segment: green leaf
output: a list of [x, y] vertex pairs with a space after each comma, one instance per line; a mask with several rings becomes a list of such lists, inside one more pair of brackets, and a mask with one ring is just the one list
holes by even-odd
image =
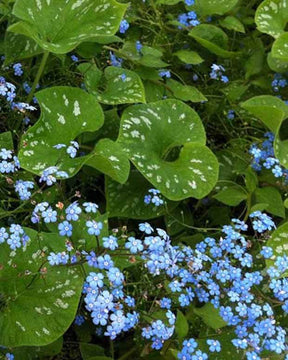
[[248, 58], [245, 63], [245, 79], [249, 79], [250, 77], [259, 73], [262, 71], [265, 61], [265, 49], [262, 41], [258, 38], [256, 39], [254, 41], [254, 39], [249, 42], [249, 47]]
[[240, 186], [236, 186], [225, 188], [220, 191], [215, 195], [213, 197], [217, 200], [227, 205], [232, 206], [236, 206], [240, 204], [243, 201], [247, 199], [247, 194], [245, 190]]
[[12, 133], [9, 131], [1, 133], [0, 134], [0, 148], [4, 148], [8, 150], [13, 150], [14, 148], [12, 136]]
[[274, 41], [271, 52], [271, 54], [273, 58], [278, 59], [283, 62], [288, 62], [288, 51], [287, 47], [288, 37], [288, 33], [286, 32], [282, 34]]
[[[156, 207], [152, 205], [148, 205], [144, 203], [144, 196], [148, 194], [148, 190], [151, 188], [151, 184], [136, 170], [131, 170], [128, 180], [125, 184], [120, 184], [107, 177], [106, 180], [106, 191], [107, 210], [109, 217], [121, 217], [135, 219], [152, 219], [164, 215], [166, 212], [165, 206]], [[178, 203], [168, 201], [166, 205], [170, 208], [176, 207]]]
[[88, 91], [90, 92], [94, 89], [98, 87], [101, 81], [102, 75], [102, 70], [98, 69], [96, 65], [92, 63], [83, 63], [79, 65], [77, 69], [84, 75], [84, 79], [85, 85]]
[[[270, 239], [267, 241], [266, 245], [272, 248], [274, 254], [272, 258], [270, 259], [266, 259], [266, 263], [267, 267], [275, 265], [274, 264], [274, 262], [277, 257], [280, 256], [287, 254], [288, 246], [288, 241], [287, 243], [288, 235], [288, 224], [287, 222], [277, 228], [271, 235]], [[287, 277], [288, 275], [288, 271], [287, 271], [281, 276], [283, 277]]]
[[180, 200], [190, 197], [201, 198], [207, 195], [213, 188], [218, 178], [218, 162], [214, 154], [205, 146], [206, 138], [204, 129], [198, 114], [187, 105], [177, 100], [170, 99], [144, 105], [137, 105], [127, 108], [122, 115], [119, 136], [117, 141], [121, 144], [130, 159], [140, 172], [166, 197], [171, 200]]
[[[232, 330], [228, 330], [224, 329], [216, 334], [213, 331], [213, 335], [207, 336], [209, 338], [214, 339], [219, 341], [221, 345], [221, 351], [213, 353], [209, 351], [209, 347], [207, 344], [207, 338], [203, 339], [196, 339], [200, 350], [209, 354], [209, 360], [227, 360], [231, 359], [236, 360], [242, 360], [244, 357], [244, 350], [236, 350], [232, 342], [233, 339], [235, 339], [235, 332]], [[266, 359], [271, 360], [270, 357]]]
[[288, 18], [288, 8], [285, 0], [264, 0], [258, 7], [255, 14], [255, 20], [258, 30], [262, 32], [270, 35], [276, 38], [284, 32]]
[[220, 19], [220, 24], [221, 26], [226, 28], [229, 30], [233, 30], [237, 32], [244, 33], [245, 33], [245, 29], [244, 26], [239, 19], [233, 16], [228, 16], [221, 20]]
[[125, 183], [129, 175], [130, 169], [130, 164], [126, 154], [123, 151], [121, 147], [118, 143], [113, 141], [109, 139], [101, 139], [97, 144], [95, 148], [91, 154], [87, 156], [87, 160], [84, 164], [92, 167], [109, 176], [116, 181], [120, 183]]
[[197, 11], [198, 12], [203, 16], [216, 14], [221, 15], [222, 15], [231, 10], [238, 2], [238, 0], [196, 0], [195, 3]]
[[131, 42], [127, 41], [119, 52], [119, 55], [139, 65], [141, 65], [147, 67], [158, 68], [162, 68], [168, 65], [168, 64], [161, 60], [162, 55], [163, 55], [162, 51], [159, 50], [155, 48], [144, 45], [141, 50], [141, 53], [137, 52], [135, 44], [135, 42]]
[[6, 31], [5, 38], [5, 44], [4, 42], [5, 50], [5, 65], [14, 62], [14, 61], [29, 58], [39, 54], [43, 52], [43, 49], [32, 39], [25, 36], [12, 33]]
[[171, 79], [167, 79], [167, 85], [172, 92], [172, 93], [174, 97], [184, 101], [199, 102], [208, 101], [207, 99], [196, 87], [187, 85], [183, 85], [179, 82], [175, 80]]
[[205, 305], [200, 308], [198, 308], [194, 307], [193, 310], [195, 314], [202, 318], [203, 322], [208, 326], [215, 330], [219, 329], [226, 326], [227, 325], [226, 323], [219, 314], [219, 310], [214, 307], [211, 303], [206, 303]]
[[286, 169], [288, 168], [288, 146], [287, 131], [287, 127], [288, 121], [286, 118], [281, 124], [275, 136], [274, 145], [275, 156]]
[[157, 2], [157, 4], [170, 5], [174, 5], [180, 2], [182, 0], [157, 0], [156, 4]]
[[255, 170], [254, 172], [250, 166], [245, 172], [244, 174], [245, 176], [245, 183], [247, 190], [251, 193], [255, 190], [258, 185], [258, 178], [255, 172]]
[[287, 210], [288, 208], [288, 199], [285, 199], [284, 204], [284, 206]]
[[188, 322], [184, 314], [179, 310], [177, 310], [177, 315], [175, 325], [175, 331], [178, 337], [178, 339], [182, 339], [186, 337], [188, 333], [189, 329], [189, 327]]
[[[99, 83], [92, 81], [84, 82], [89, 92], [95, 95], [98, 101], [105, 104], [113, 105], [131, 103], [145, 103], [145, 92], [144, 87], [140, 78], [134, 71], [124, 69], [117, 67], [110, 66], [105, 68], [105, 72], [106, 84], [104, 84], [105, 91], [100, 92], [98, 88]], [[98, 78], [99, 75], [93, 76]], [[123, 75], [126, 78], [122, 78]]]
[[267, 205], [265, 208], [266, 211], [274, 215], [284, 218], [285, 216], [285, 210], [282, 199], [281, 194], [277, 188], [268, 186], [261, 188], [257, 188], [255, 192], [255, 197], [256, 203], [266, 203]]
[[40, 0], [36, 1], [24, 0], [16, 0], [13, 10], [13, 14], [22, 21], [10, 26], [8, 30], [16, 33], [25, 35], [35, 40], [44, 50], [60, 54], [66, 53], [74, 49], [77, 45], [94, 37], [99, 36], [109, 36], [115, 34], [119, 27], [122, 18], [128, 5], [118, 3], [114, 0], [79, 0], [64, 2], [61, 0]]
[[60, 353], [63, 346], [63, 337], [61, 336], [60, 338], [50, 344], [43, 346], [34, 347], [30, 346], [24, 347], [19, 347], [13, 348], [13, 355], [15, 356], [15, 360], [36, 360], [41, 359], [45, 357], [50, 357], [55, 356]]
[[200, 24], [192, 29], [188, 34], [195, 39], [200, 44], [211, 52], [221, 57], [228, 58], [237, 55], [237, 53], [228, 51], [228, 37], [224, 31], [217, 27], [213, 25], [207, 24]]
[[204, 60], [197, 52], [183, 49], [184, 50], [180, 50], [173, 54], [176, 56], [183, 62], [186, 64], [198, 65], [199, 64], [203, 62]]
[[58, 339], [67, 329], [74, 320], [82, 289], [83, 279], [79, 267], [51, 266], [46, 261], [50, 251], [57, 252], [65, 250], [63, 238], [57, 234], [49, 233], [38, 233], [30, 229], [24, 229], [30, 238], [26, 246], [16, 251], [11, 251], [7, 244], [1, 244], [0, 261], [2, 265], [0, 272], [0, 290], [1, 298], [5, 300], [0, 313], [0, 343], [4, 346], [10, 347], [25, 346], [44, 346]]
[[271, 70], [280, 73], [284, 73], [288, 71], [288, 62], [284, 61], [281, 60], [272, 56], [271, 51], [267, 56], [267, 62]]
[[101, 356], [105, 354], [105, 349], [100, 346], [95, 344], [85, 343], [80, 343], [80, 349], [81, 355], [83, 360], [87, 360], [96, 355], [101, 355]]
[[242, 107], [250, 112], [255, 116], [261, 120], [269, 129], [275, 133], [279, 127], [283, 119], [288, 116], [288, 107], [283, 101], [278, 98], [274, 96], [268, 95], [263, 95], [261, 96], [257, 96], [250, 99], [241, 104]]

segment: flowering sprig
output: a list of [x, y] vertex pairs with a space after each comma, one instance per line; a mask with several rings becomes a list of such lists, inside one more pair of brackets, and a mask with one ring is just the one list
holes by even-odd
[[274, 152], [273, 144], [274, 138], [274, 133], [268, 132], [264, 134], [265, 139], [262, 143], [257, 145], [253, 144], [250, 148], [249, 152], [253, 157], [252, 164], [252, 168], [257, 171], [261, 171], [263, 168], [271, 170], [272, 174], [277, 178], [283, 178], [286, 182], [288, 178], [288, 170], [281, 166], [279, 160], [275, 157]]

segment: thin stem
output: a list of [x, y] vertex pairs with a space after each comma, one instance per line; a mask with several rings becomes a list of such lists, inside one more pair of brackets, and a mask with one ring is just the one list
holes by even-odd
[[38, 84], [44, 70], [49, 54], [48, 50], [43, 53], [43, 56], [39, 67], [35, 78], [30, 92], [27, 98], [27, 103], [30, 103], [33, 98], [37, 85]]

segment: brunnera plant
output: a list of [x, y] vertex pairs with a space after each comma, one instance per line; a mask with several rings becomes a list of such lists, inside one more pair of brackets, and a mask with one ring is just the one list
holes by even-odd
[[232, 358], [252, 360], [288, 358], [287, 338], [288, 284], [287, 206], [288, 160], [287, 105], [288, 65], [286, 24], [288, 20], [286, 0], [131, 0], [2, 0], [0, 8], [0, 358], [8, 360], [60, 359], [107, 360], [141, 359], [154, 360], [224, 360]]

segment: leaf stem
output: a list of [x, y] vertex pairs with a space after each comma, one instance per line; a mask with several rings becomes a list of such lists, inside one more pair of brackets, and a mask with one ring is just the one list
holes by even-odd
[[38, 84], [43, 72], [49, 55], [49, 51], [45, 51], [43, 54], [43, 56], [39, 67], [35, 78], [30, 92], [27, 98], [27, 103], [30, 103], [33, 98], [37, 85]]

